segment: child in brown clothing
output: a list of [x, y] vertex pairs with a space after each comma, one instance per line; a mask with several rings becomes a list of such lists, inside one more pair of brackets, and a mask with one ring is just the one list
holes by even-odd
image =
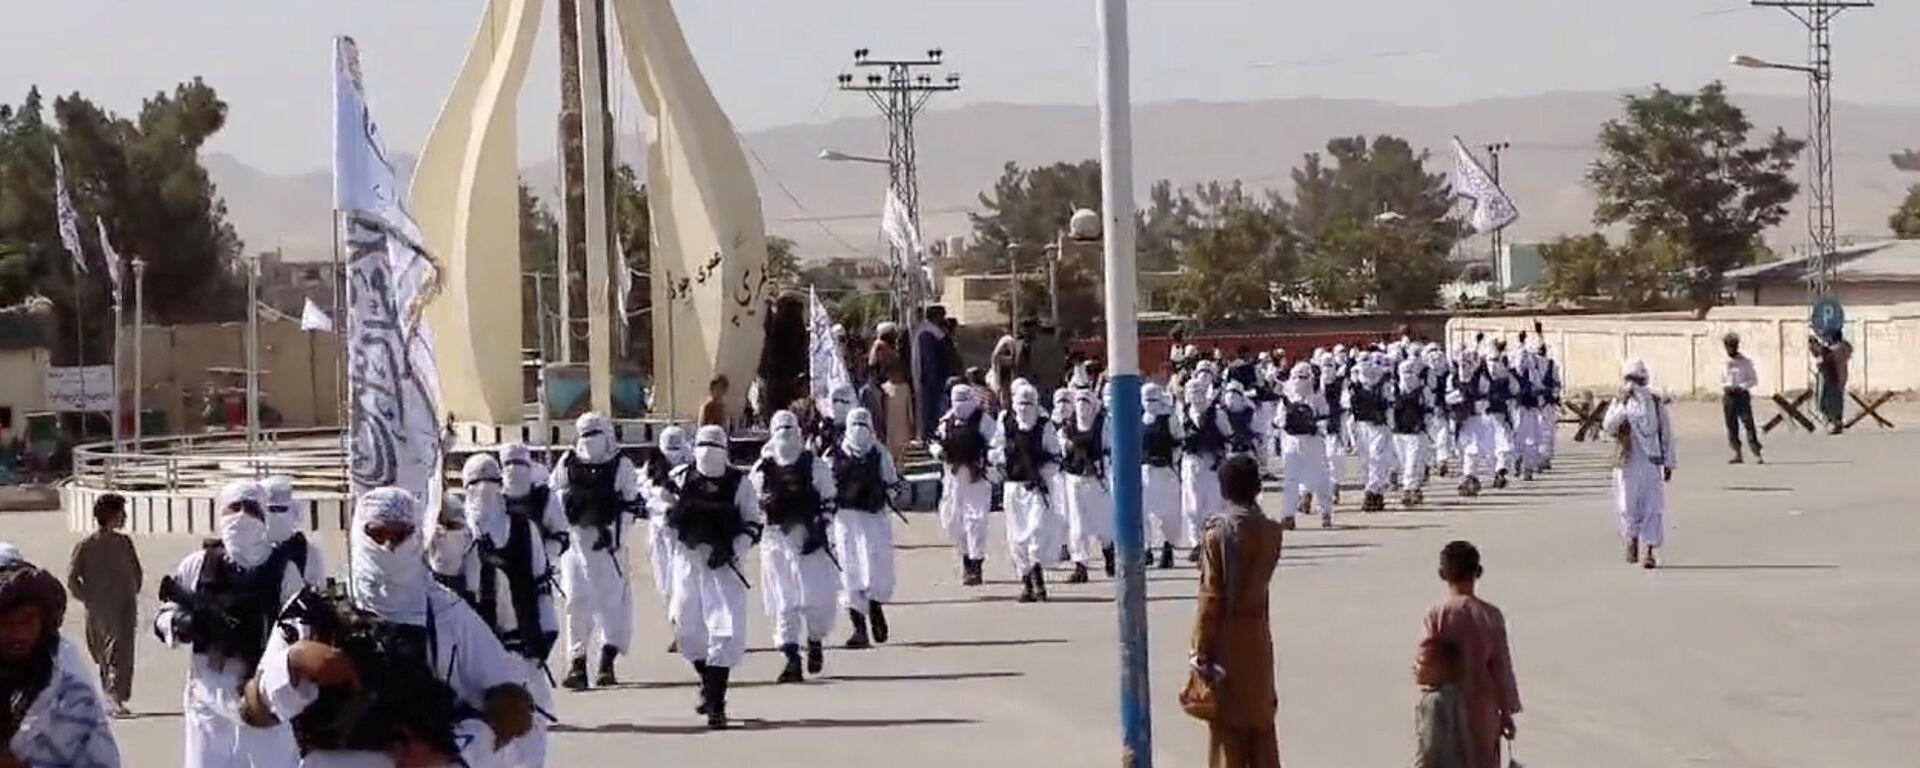
[[1414, 668], [1415, 679], [1422, 692], [1416, 708], [1416, 750], [1412, 768], [1467, 768], [1472, 751], [1466, 713], [1465, 698], [1459, 684], [1462, 651], [1457, 644], [1442, 638], [1430, 638], [1420, 643]]
[[102, 688], [109, 698], [107, 710], [112, 717], [127, 717], [126, 703], [131, 697], [138, 596], [142, 588], [143, 570], [131, 538], [122, 532], [127, 518], [125, 498], [112, 493], [101, 496], [92, 509], [98, 528], [74, 547], [69, 565], [68, 592], [86, 607], [86, 639], [90, 654], [100, 671]]

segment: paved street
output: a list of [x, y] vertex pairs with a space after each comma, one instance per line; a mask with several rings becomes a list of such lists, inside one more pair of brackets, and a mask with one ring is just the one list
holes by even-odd
[[[1843, 438], [1775, 435], [1767, 466], [1730, 467], [1712, 425], [1717, 405], [1687, 406], [1681, 467], [1671, 487], [1665, 569], [1650, 574], [1623, 564], [1614, 531], [1603, 448], [1567, 444], [1551, 477], [1467, 503], [1437, 492], [1433, 511], [1342, 516], [1340, 529], [1324, 532], [1311, 523], [1289, 537], [1275, 587], [1281, 744], [1287, 766], [1342, 768], [1407, 763], [1414, 693], [1408, 668], [1423, 609], [1444, 592], [1434, 575], [1435, 553], [1450, 538], [1479, 543], [1488, 564], [1482, 594], [1507, 612], [1526, 712], [1520, 719], [1519, 757], [1529, 766], [1911, 766], [1920, 748], [1920, 560], [1919, 432], [1862, 431]], [[988, 589], [965, 590], [929, 515], [905, 529], [894, 643], [878, 651], [830, 653], [826, 677], [802, 686], [771, 686], [780, 658], [766, 650], [768, 627], [753, 592], [755, 652], [738, 673], [730, 707], [742, 729], [707, 735], [692, 710], [692, 674], [666, 647], [661, 608], [636, 557], [641, 651], [622, 662], [623, 689], [563, 696], [552, 765], [717, 766], [1111, 766], [1118, 761], [1115, 622], [1109, 583], [1054, 588], [1053, 604], [1017, 605], [996, 519]], [[1174, 705], [1190, 632], [1195, 573], [1184, 567], [1150, 573], [1157, 764], [1200, 766], [1205, 732]], [[150, 714], [118, 728], [131, 766], [178, 766], [180, 689], [185, 655], [142, 644], [134, 709]], [[73, 539], [55, 514], [0, 514], [0, 539], [16, 541], [39, 563], [62, 565]], [[177, 539], [142, 541], [151, 584], [193, 544]]]

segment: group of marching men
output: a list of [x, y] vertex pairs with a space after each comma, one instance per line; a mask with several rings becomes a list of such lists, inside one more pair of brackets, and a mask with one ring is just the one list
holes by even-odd
[[[1250, 455], [1283, 481], [1282, 524], [1291, 529], [1297, 512], [1311, 506], [1329, 527], [1338, 494], [1336, 456], [1357, 455], [1364, 483], [1361, 511], [1384, 511], [1390, 491], [1409, 507], [1422, 503], [1427, 476], [1458, 471], [1460, 495], [1478, 496], [1485, 482], [1502, 489], [1516, 476], [1528, 480], [1551, 467], [1561, 386], [1558, 369], [1540, 336], [1520, 333], [1516, 344], [1482, 338], [1452, 349], [1405, 340], [1354, 349], [1337, 345], [1290, 364], [1284, 352], [1255, 354], [1243, 348], [1235, 360], [1202, 356], [1192, 345], [1175, 349], [1169, 384], [1143, 386], [1142, 500], [1149, 547], [1158, 550], [1158, 568], [1172, 568], [1178, 547], [1192, 560], [1206, 520], [1224, 511], [1216, 474], [1222, 462], [1235, 454]], [[999, 483], [1011, 564], [1023, 581], [1022, 602], [1046, 601], [1046, 567], [1071, 560], [1070, 582], [1085, 582], [1096, 550], [1109, 577], [1114, 573], [1112, 502], [1108, 484], [1111, 396], [1086, 363], [1053, 396], [1049, 413], [1034, 383], [1015, 379], [1000, 413], [989, 413], [982, 394], [964, 383], [951, 387], [951, 407], [939, 423], [933, 452], [945, 465], [940, 505], [941, 524], [959, 555], [964, 584], [979, 585], [986, 556], [987, 519]]]
[[462, 765], [472, 768], [541, 766], [555, 709], [548, 663], [564, 626], [568, 664], [561, 687], [586, 689], [590, 648], [599, 647], [595, 686], [617, 686], [614, 662], [630, 646], [633, 623], [628, 554], [634, 543], [645, 547], [674, 632], [673, 646], [701, 680], [696, 710], [713, 730], [726, 728], [728, 679], [746, 654], [749, 583], [740, 561], [757, 545], [764, 605], [785, 660], [780, 682], [797, 682], [823, 670], [825, 639], [843, 605], [853, 625], [850, 649], [889, 639], [884, 609], [893, 585], [892, 493], [899, 482], [892, 458], [876, 439], [871, 415], [838, 390], [808, 435], [792, 411], [773, 414], [770, 441], [750, 469], [731, 463], [729, 437], [721, 427], [669, 428], [658, 436], [658, 452], [640, 467], [621, 453], [611, 423], [595, 413], [579, 418], [576, 444], [550, 471], [519, 443], [468, 459], [437, 520], [409, 491], [388, 487], [365, 492], [355, 503], [345, 572], [329, 573], [319, 548], [307, 539], [290, 480], [232, 482], [216, 500], [218, 533], [163, 579], [154, 630], [164, 643], [193, 652], [185, 696], [185, 765], [189, 768], [337, 768]]

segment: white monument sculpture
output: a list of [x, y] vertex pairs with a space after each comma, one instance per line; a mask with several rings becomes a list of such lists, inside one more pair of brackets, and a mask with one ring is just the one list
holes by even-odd
[[[655, 411], [682, 418], [695, 415], [716, 373], [741, 383], [752, 378], [762, 346], [762, 303], [772, 285], [765, 272], [766, 242], [759, 197], [734, 129], [700, 72], [668, 0], [610, 0], [616, 41], [650, 117], [646, 174], [652, 209], [651, 243]], [[541, 0], [489, 0], [472, 47], [424, 147], [413, 181], [411, 200], [426, 244], [446, 269], [443, 291], [425, 313], [436, 335], [443, 418], [508, 426], [522, 422], [520, 253], [518, 231], [517, 101], [544, 4]], [[590, 378], [594, 409], [607, 411], [611, 395], [610, 247], [605, 224], [604, 123], [588, 118], [584, 148], [587, 161]], [[600, 115], [599, 65], [593, 54], [601, 23], [596, 2], [580, 2], [585, 114]]]

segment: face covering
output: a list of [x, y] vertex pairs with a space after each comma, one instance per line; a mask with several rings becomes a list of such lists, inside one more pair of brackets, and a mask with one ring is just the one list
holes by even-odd
[[473, 496], [468, 495], [465, 501], [467, 519], [437, 528], [429, 543], [427, 554], [428, 564], [435, 573], [445, 576], [455, 576], [460, 574], [464, 566], [465, 556], [474, 541], [475, 530], [471, 525], [475, 503]]
[[255, 568], [266, 561], [272, 550], [265, 521], [248, 513], [233, 511], [225, 514], [220, 521], [220, 537], [228, 556], [236, 564], [245, 569]]
[[1013, 401], [1016, 421], [1021, 428], [1030, 428], [1039, 420], [1041, 413], [1037, 397], [1037, 393], [1030, 389], [1016, 391]]
[[677, 467], [682, 466], [692, 461], [693, 451], [687, 434], [684, 429], [677, 427], [671, 427], [662, 433], [657, 447], [670, 467]]
[[474, 536], [484, 537], [501, 546], [506, 544], [509, 533], [509, 523], [506, 514], [500, 467], [493, 457], [477, 453], [468, 459], [462, 470], [462, 479], [466, 492], [462, 511], [467, 525]]
[[711, 478], [722, 476], [729, 467], [728, 442], [724, 429], [710, 425], [701, 428], [696, 435], [693, 461], [696, 469], [701, 475]]
[[533, 486], [534, 474], [530, 450], [524, 444], [510, 443], [500, 449], [498, 462], [501, 466], [502, 492], [509, 496], [520, 497], [530, 492]]
[[770, 438], [766, 448], [766, 453], [782, 466], [790, 465], [798, 459], [804, 448], [803, 438], [799, 429], [797, 419], [791, 412], [783, 410], [775, 413], [770, 419]]
[[[384, 620], [420, 626], [426, 625], [428, 570], [424, 541], [420, 529], [420, 503], [404, 489], [386, 487], [363, 494], [356, 507], [350, 541], [350, 593], [356, 605]], [[409, 535], [389, 548], [374, 541], [365, 531], [369, 525], [405, 525], [413, 528]]]
[[1089, 396], [1083, 395], [1073, 401], [1073, 415], [1077, 427], [1084, 430], [1092, 427], [1099, 413], [1099, 404]]
[[951, 409], [954, 417], [962, 419], [969, 418], [977, 407], [977, 402], [971, 385], [955, 385], [950, 392]]
[[293, 510], [293, 493], [290, 479], [283, 476], [275, 476], [264, 481], [263, 486], [266, 496], [265, 521], [267, 528], [269, 542], [276, 545], [289, 539], [299, 530], [300, 524], [299, 515]]
[[850, 412], [847, 426], [842, 442], [842, 447], [853, 456], [863, 456], [875, 445], [875, 436], [872, 425], [872, 416], [866, 409], [860, 408]]
[[855, 393], [850, 387], [842, 386], [836, 388], [830, 393], [831, 407], [829, 416], [836, 423], [845, 424], [847, 417], [855, 406]]
[[575, 449], [583, 461], [593, 464], [603, 463], [614, 459], [617, 454], [617, 447], [611, 426], [604, 417], [594, 413], [587, 413], [579, 417], [576, 422], [577, 437]]

